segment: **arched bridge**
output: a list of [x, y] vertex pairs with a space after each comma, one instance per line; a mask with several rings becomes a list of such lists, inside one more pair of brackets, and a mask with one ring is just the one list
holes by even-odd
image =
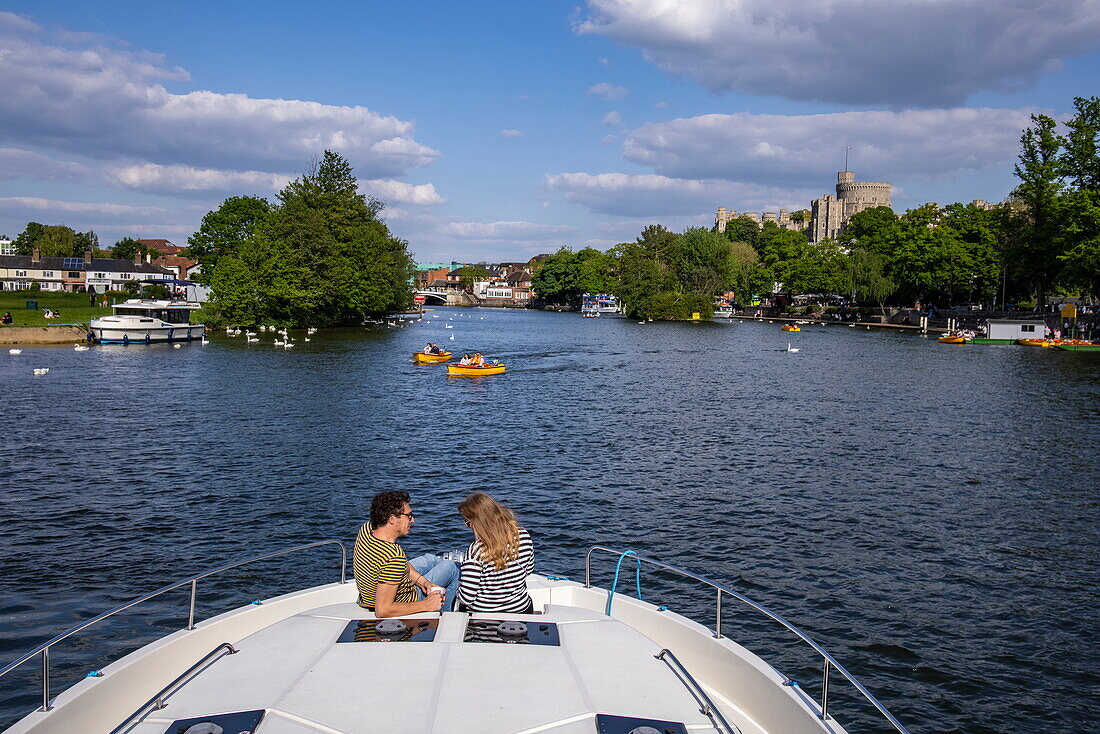
[[448, 301], [446, 293], [441, 293], [429, 291], [417, 291], [414, 295], [423, 297], [426, 304], [441, 305], [446, 305]]

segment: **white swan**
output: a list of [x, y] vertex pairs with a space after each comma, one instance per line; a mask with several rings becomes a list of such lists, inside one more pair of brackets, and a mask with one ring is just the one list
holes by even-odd
[[80, 344], [76, 344], [75, 346], [74, 344], [74, 351], [80, 352], [85, 351], [86, 351], [90, 348], [88, 346]]
[[795, 353], [799, 352], [799, 348], [793, 348], [791, 344], [792, 343], [788, 343], [787, 349], [786, 351], [790, 353]]
[[14, 349], [9, 349], [9, 354], [13, 355], [17, 355], [21, 354], [23, 350], [22, 349], [18, 349], [12, 348]]
[[276, 340], [273, 342], [274, 346], [284, 346], [285, 342], [280, 340]]
[[309, 342], [310, 340], [310, 338], [309, 337], [305, 337], [304, 340], [305, 342]]
[[175, 350], [181, 348], [182, 345], [177, 343], [172, 345]]
[[454, 339], [454, 335], [452, 335], [448, 338], [453, 341]]
[[452, 325], [448, 324], [444, 326], [446, 327], [444, 328], [449, 329], [453, 329], [454, 327]]
[[36, 368], [32, 370], [34, 375], [39, 376], [46, 375], [50, 371], [49, 368]]
[[256, 343], [260, 341], [258, 337], [253, 337], [255, 338], [247, 338], [247, 342], [250, 343]]
[[289, 349], [294, 347], [295, 346], [292, 342], [288, 341], [283, 345], [285, 349]]

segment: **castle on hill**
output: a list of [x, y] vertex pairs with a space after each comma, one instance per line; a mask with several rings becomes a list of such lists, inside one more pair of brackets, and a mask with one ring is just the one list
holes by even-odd
[[838, 174], [835, 196], [828, 194], [811, 202], [809, 222], [792, 219], [787, 209], [781, 209], [778, 214], [771, 212], [751, 212], [738, 214], [734, 209], [718, 208], [715, 223], [718, 232], [724, 232], [729, 221], [738, 218], [748, 218], [759, 226], [770, 221], [775, 222], [780, 228], [805, 231], [812, 242], [836, 238], [853, 215], [866, 209], [881, 206], [891, 207], [892, 184], [883, 182], [858, 182], [854, 180], [854, 172], [841, 170]]

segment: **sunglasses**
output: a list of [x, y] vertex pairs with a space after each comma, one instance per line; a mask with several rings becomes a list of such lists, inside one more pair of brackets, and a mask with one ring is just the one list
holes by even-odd
[[407, 513], [397, 513], [398, 516], [406, 516], [413, 520], [415, 516], [413, 512], [409, 512]]

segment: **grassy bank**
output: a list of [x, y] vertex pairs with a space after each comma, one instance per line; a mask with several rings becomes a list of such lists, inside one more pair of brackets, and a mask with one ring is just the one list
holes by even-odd
[[[111, 307], [89, 307], [89, 295], [84, 293], [41, 292], [35, 291], [0, 291], [0, 314], [10, 312], [13, 318], [13, 326], [46, 326], [87, 322], [94, 318], [112, 313]], [[52, 319], [45, 319], [42, 314], [45, 307], [60, 313], [60, 318]], [[108, 293], [107, 297], [111, 303], [125, 299], [126, 295], [121, 293]], [[25, 308], [27, 300], [37, 300], [39, 310], [29, 310]], [[102, 294], [96, 298], [97, 305], [102, 299]]]

